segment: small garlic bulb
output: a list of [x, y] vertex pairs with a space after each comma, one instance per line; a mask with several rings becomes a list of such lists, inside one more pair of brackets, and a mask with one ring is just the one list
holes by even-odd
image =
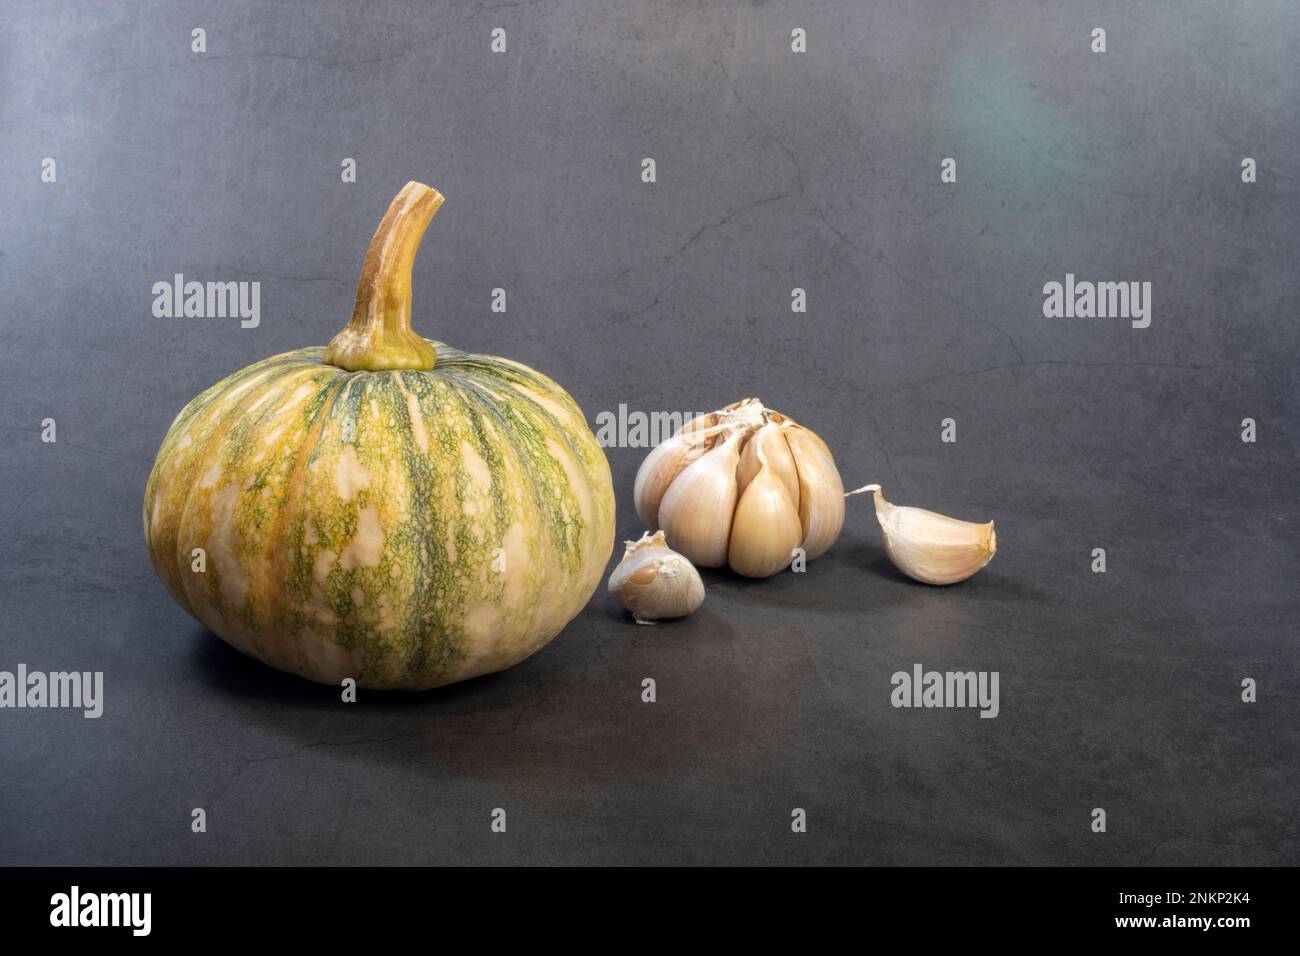
[[654, 534], [646, 533], [638, 541], [625, 541], [625, 555], [610, 577], [608, 584], [608, 592], [621, 605], [632, 612], [638, 623], [652, 623], [657, 620], [687, 616], [698, 608], [705, 597], [704, 585], [697, 570], [686, 558], [668, 548], [662, 530]]
[[802, 548], [807, 558], [815, 558], [830, 549], [842, 529], [844, 517], [844, 488], [828, 446], [814, 433], [751, 397], [690, 421], [648, 455], [637, 474], [633, 498], [639, 518], [650, 528], [662, 528], [670, 545], [699, 567], [729, 566], [740, 574], [758, 578], [772, 575], [793, 563], [795, 548]]
[[983, 524], [964, 521], [914, 507], [896, 506], [884, 499], [880, 486], [872, 484], [848, 493], [874, 492], [875, 510], [881, 529], [886, 552], [896, 567], [915, 580], [936, 585], [946, 585], [966, 580], [986, 565], [996, 553], [996, 537], [993, 521]]

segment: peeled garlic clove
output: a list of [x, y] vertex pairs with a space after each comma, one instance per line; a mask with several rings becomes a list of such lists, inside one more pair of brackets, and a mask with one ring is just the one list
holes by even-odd
[[685, 432], [685, 425], [678, 433], [662, 442], [651, 451], [639, 468], [634, 482], [634, 503], [638, 516], [645, 526], [654, 529], [659, 527], [658, 514], [663, 496], [668, 487], [681, 472], [708, 450], [707, 442], [708, 432], [705, 428]]
[[803, 533], [797, 509], [766, 453], [772, 442], [759, 444], [761, 433], [749, 442], [756, 450], [757, 472], [748, 483], [736, 507], [728, 551], [728, 563], [735, 572], [749, 577], [767, 577], [790, 565], [794, 549], [800, 545]]
[[801, 545], [809, 561], [828, 551], [837, 539], [843, 527], [845, 509], [843, 484], [830, 452], [821, 438], [801, 426], [787, 425], [782, 430], [796, 467], [799, 486], [798, 510], [803, 534]]
[[877, 518], [881, 527], [885, 548], [892, 562], [908, 576], [925, 583], [944, 585], [960, 582], [970, 577], [987, 564], [996, 552], [996, 537], [993, 521], [983, 524], [964, 521], [914, 507], [896, 506], [885, 500], [879, 485], [869, 485], [858, 491], [873, 491]]
[[767, 424], [758, 429], [742, 447], [738, 469], [738, 486], [742, 496], [749, 483], [760, 471], [759, 449], [763, 451], [767, 464], [784, 486], [796, 511], [800, 495], [797, 469], [792, 454], [779, 426], [775, 424]]
[[705, 596], [704, 584], [694, 566], [683, 556], [668, 548], [663, 530], [652, 535], [648, 532], [637, 541], [625, 541], [625, 556], [611, 575], [608, 584], [608, 592], [621, 605], [632, 613], [638, 622], [651, 622], [662, 619], [683, 617], [698, 609]]
[[744, 429], [734, 429], [722, 444], [714, 448], [686, 467], [669, 485], [660, 503], [658, 519], [670, 545], [699, 567], [718, 567], [726, 563], [728, 544], [737, 496], [736, 474], [739, 455], [739, 443], [744, 434]]

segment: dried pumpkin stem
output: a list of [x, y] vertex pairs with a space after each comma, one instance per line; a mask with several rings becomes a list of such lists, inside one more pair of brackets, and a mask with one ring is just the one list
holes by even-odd
[[332, 341], [325, 352], [324, 362], [352, 371], [376, 371], [400, 369], [430, 370], [436, 365], [436, 351], [433, 345], [411, 329], [411, 275], [415, 257], [426, 228], [445, 199], [438, 191], [418, 182], [408, 182], [391, 204], [373, 236], [362, 268], [353, 315], [348, 323]]

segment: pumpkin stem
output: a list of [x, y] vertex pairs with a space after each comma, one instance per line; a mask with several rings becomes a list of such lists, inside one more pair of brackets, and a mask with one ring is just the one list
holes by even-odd
[[401, 369], [431, 370], [436, 364], [436, 350], [432, 344], [411, 329], [411, 274], [416, 254], [426, 228], [445, 199], [437, 190], [418, 182], [408, 182], [393, 201], [374, 234], [363, 264], [353, 315], [348, 323], [331, 342], [324, 354], [324, 362], [352, 371], [375, 371]]

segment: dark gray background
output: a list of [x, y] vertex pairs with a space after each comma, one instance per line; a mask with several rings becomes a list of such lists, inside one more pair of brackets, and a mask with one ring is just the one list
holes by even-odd
[[[1293, 3], [577, 3], [160, 2], [0, 3], [0, 291], [4, 333], [0, 668], [104, 670], [107, 713], [96, 722], [67, 711], [0, 711], [0, 863], [1299, 863], [1297, 736], [1297, 190], [1300, 18]], [[327, 341], [348, 317], [364, 248], [387, 203], [408, 178], [431, 182], [449, 198], [427, 236], [414, 276], [417, 328], [462, 348], [508, 355], [552, 375], [586, 410], [703, 411], [751, 394], [807, 423], [831, 444], [848, 485], [880, 480], [893, 500], [998, 523], [1000, 554], [977, 578], [947, 590], [911, 584], [887, 566], [868, 499], [854, 499], [840, 544], [806, 571], [756, 583], [710, 572], [705, 607], [681, 625], [635, 627], [600, 593], [551, 646], [512, 671], [416, 697], [363, 693], [361, 704], [240, 657], [186, 616], [153, 576], [141, 538], [140, 501], [153, 454], [178, 408], [217, 379], [271, 353]], [[889, 675], [913, 665], [1001, 672], [1001, 715], [891, 709]], [[1041, 286], [1065, 277], [1153, 282], [1153, 324], [1043, 318]], [[178, 272], [197, 280], [260, 280], [263, 322], [153, 319], [151, 285]], [[629, 490], [644, 449], [610, 449], [622, 538], [639, 534]], [[790, 314], [791, 287], [808, 289], [809, 313]], [[509, 833], [489, 833], [491, 808], [508, 810]], [[488, 311], [495, 286], [509, 290], [508, 315]], [[791, 28], [808, 30], [809, 53], [789, 52]], [[1108, 29], [1108, 53], [1089, 52], [1092, 27]], [[790, 833], [791, 808], [808, 810], [808, 834]], [[1240, 182], [1241, 157], [1259, 161], [1258, 183]], [[1109, 573], [1090, 573], [1092, 548], [1107, 548]], [[1090, 833], [1091, 808], [1106, 808], [1109, 833]], [[939, 183], [944, 156], [958, 159], [958, 183]], [[958, 443], [939, 442], [941, 418], [957, 419]], [[658, 160], [658, 183], [640, 183], [642, 157]], [[658, 680], [658, 704], [640, 703], [642, 678]], [[495, 26], [508, 30], [508, 54], [487, 49]], [[190, 833], [191, 808], [207, 809], [208, 833]], [[208, 54], [189, 52], [194, 26], [207, 29]], [[57, 158], [58, 183], [40, 182], [42, 157]], [[340, 182], [342, 158], [358, 159], [359, 182]], [[1239, 701], [1245, 676], [1259, 681], [1259, 703]], [[58, 420], [57, 444], [39, 442], [44, 417]], [[1257, 444], [1239, 440], [1245, 416], [1259, 421]]]

